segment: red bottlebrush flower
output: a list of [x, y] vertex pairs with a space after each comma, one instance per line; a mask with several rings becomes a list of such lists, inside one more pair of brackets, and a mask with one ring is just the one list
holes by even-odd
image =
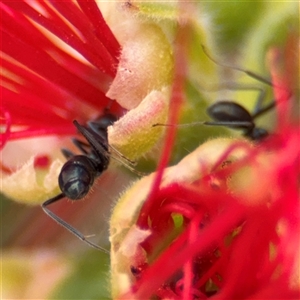
[[[109, 144], [130, 159], [134, 160], [151, 149], [163, 132], [162, 128], [151, 129], [151, 124], [165, 121], [169, 99], [168, 86], [171, 81], [173, 64], [171, 47], [162, 30], [153, 23], [138, 22], [127, 13], [122, 5], [117, 3], [106, 4], [111, 8], [113, 18], [123, 18], [124, 28], [116, 29], [118, 38], [122, 42], [122, 47], [105, 21], [95, 1], [74, 1], [69, 2], [53, 1], [48, 2], [2, 1], [0, 6], [3, 18], [1, 24], [3, 43], [1, 44], [2, 50], [3, 81], [1, 85], [1, 95], [2, 99], [0, 124], [1, 128], [1, 149], [6, 146], [1, 164], [2, 171], [13, 175], [6, 177], [4, 187], [0, 189], [11, 198], [28, 203], [40, 202], [58, 193], [57, 180], [62, 161], [43, 166], [50, 169], [48, 178], [44, 180], [44, 185], [41, 189], [36, 182], [35, 168], [42, 165], [28, 159], [32, 156], [36, 156], [53, 159], [57, 158], [59, 145], [58, 136], [76, 134], [76, 129], [72, 122], [75, 118], [80, 124], [95, 119], [107, 110], [120, 118], [108, 131]], [[8, 142], [25, 138], [39, 138], [36, 144], [40, 146], [38, 150], [27, 142], [31, 156], [25, 155], [26, 151], [18, 150], [18, 160], [14, 158], [13, 151]], [[50, 135], [56, 137], [44, 143], [41, 138]], [[161, 56], [155, 55], [159, 49]], [[18, 190], [15, 186], [24, 186]], [[32, 192], [26, 194], [26, 188]], [[132, 140], [136, 144], [132, 148]], [[23, 155], [27, 158], [20, 159]]]
[[[1, 1], [2, 65], [3, 70], [2, 74], [1, 95], [2, 101], [0, 122], [6, 126], [5, 133], [1, 135], [1, 147], [3, 148], [8, 140], [49, 135], [68, 135], [76, 133], [71, 121], [75, 118], [85, 121], [102, 113], [105, 108], [109, 106], [110, 101], [105, 95], [110, 83], [116, 75], [121, 48], [117, 40], [104, 20], [98, 7], [94, 1], [81, 1], [64, 3], [60, 1], [41, 2], [9, 1]], [[112, 110], [120, 114], [121, 110], [117, 106]], [[19, 127], [11, 129], [13, 125]]]
[[[298, 239], [299, 225], [298, 204], [299, 152], [297, 143], [299, 139], [298, 129], [289, 118], [286, 108], [290, 102], [287, 84], [272, 71], [280, 125], [270, 137], [258, 145], [239, 139], [220, 139], [209, 141], [182, 160], [177, 166], [165, 169], [175, 140], [175, 128], [168, 128], [165, 148], [158, 172], [143, 179], [126, 192], [115, 208], [111, 221], [111, 263], [112, 293], [115, 299], [205, 299], [209, 297], [218, 299], [247, 298], [299, 298], [299, 250]], [[46, 135], [75, 135], [72, 119], [82, 122], [95, 118], [111, 105], [110, 98], [118, 100], [109, 109], [120, 117], [124, 111], [131, 110], [108, 130], [109, 143], [130, 159], [135, 159], [154, 145], [163, 130], [151, 126], [156, 123], [165, 123], [169, 100], [168, 88], [171, 84], [173, 62], [171, 45], [175, 27], [198, 27], [191, 34], [192, 40], [209, 42], [219, 24], [211, 25], [214, 12], [206, 14], [204, 6], [197, 10], [191, 5], [172, 3], [171, 7], [144, 2], [128, 1], [118, 6], [114, 19], [124, 35], [115, 38], [102, 16], [96, 1], [0, 1], [2, 38], [1, 55], [3, 70], [1, 88], [1, 147], [8, 146], [11, 141], [24, 138], [39, 137], [39, 146], [44, 144], [42, 138]], [[17, 168], [9, 171], [10, 165], [2, 164], [0, 169], [5, 173], [13, 172], [12, 176], [5, 176], [3, 187], [11, 187], [8, 195], [15, 198], [24, 197], [26, 203], [43, 201], [51, 196], [47, 194], [50, 180], [56, 187], [61, 161], [54, 161], [47, 176], [43, 175], [36, 181], [36, 169], [42, 169], [50, 164], [43, 152], [33, 151], [37, 155], [19, 170], [17, 161], [13, 166]], [[185, 42], [186, 35], [182, 28], [180, 33], [176, 71], [171, 100], [170, 123], [177, 123], [181, 107], [186, 63], [182, 59], [194, 55]], [[243, 19], [228, 28], [242, 28]], [[269, 22], [273, 20], [273, 5], [268, 14]], [[191, 67], [197, 67], [198, 60], [191, 59]], [[125, 25], [128, 16], [133, 21], [132, 26]], [[164, 26], [164, 31], [153, 21], [158, 21]], [[50, 186], [51, 195], [58, 193]], [[120, 10], [127, 10], [125, 14], [119, 16]], [[33, 189], [25, 195], [23, 189]], [[166, 18], [173, 23], [165, 24]], [[290, 16], [290, 9], [284, 13]]]
[[[297, 121], [292, 119], [290, 113], [295, 97], [278, 70], [275, 60], [271, 60], [271, 69], [280, 123], [270, 136], [257, 144], [241, 139], [220, 139], [212, 140], [202, 145], [176, 165], [142, 179], [124, 194], [115, 208], [110, 224], [112, 248], [111, 267], [112, 294], [114, 299], [187, 299], [298, 299], [300, 294], [299, 271], [300, 254], [299, 243], [300, 218], [299, 213], [299, 130]], [[173, 98], [178, 96], [178, 84], [173, 91]]]

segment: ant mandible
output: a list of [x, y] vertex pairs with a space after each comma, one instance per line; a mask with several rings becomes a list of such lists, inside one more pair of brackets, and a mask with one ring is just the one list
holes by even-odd
[[[58, 179], [59, 186], [61, 190], [60, 194], [46, 201], [42, 204], [42, 208], [46, 214], [73, 234], [92, 247], [107, 253], [109, 253], [106, 249], [97, 245], [90, 241], [80, 232], [47, 208], [49, 205], [66, 197], [72, 200], [79, 200], [87, 195], [95, 180], [97, 178], [107, 169], [110, 161], [110, 154], [108, 142], [107, 130], [108, 126], [113, 124], [116, 120], [115, 116], [109, 113], [106, 113], [96, 120], [91, 122], [87, 122], [87, 126], [80, 125], [75, 119], [73, 122], [77, 129], [84, 137], [88, 143], [83, 142], [77, 139], [73, 139], [74, 145], [81, 151], [82, 155], [77, 155], [66, 149], [62, 149], [63, 155], [68, 159], [61, 169]], [[124, 158], [120, 153], [119, 155]], [[127, 161], [132, 162], [127, 159]]]

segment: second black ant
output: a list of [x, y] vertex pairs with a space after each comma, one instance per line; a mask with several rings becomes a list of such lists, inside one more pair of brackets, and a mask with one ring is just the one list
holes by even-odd
[[[268, 130], [256, 126], [256, 118], [271, 110], [277, 104], [273, 99], [266, 107], [261, 107], [261, 103], [264, 97], [264, 93], [259, 89], [261, 93], [257, 101], [256, 106], [252, 114], [240, 104], [230, 101], [219, 101], [208, 107], [207, 112], [209, 116], [214, 120], [212, 121], [195, 122], [187, 124], [178, 124], [179, 127], [199, 125], [218, 126], [225, 126], [232, 129], [243, 130], [243, 135], [251, 140], [258, 141], [268, 136]], [[270, 81], [254, 73], [254, 72], [237, 67], [225, 65], [217, 61], [208, 54], [204, 46], [202, 46], [203, 50], [209, 59], [218, 65], [228, 68], [234, 69], [238, 71], [246, 73], [249, 76], [271, 86], [274, 86]], [[175, 126], [170, 124], [155, 124], [152, 126]], [[234, 89], [239, 89], [238, 87]]]
[[208, 107], [207, 112], [210, 117], [215, 120], [212, 122], [203, 122], [203, 124], [207, 125], [226, 126], [233, 129], [240, 129], [244, 131], [243, 134], [244, 136], [256, 141], [260, 140], [268, 136], [268, 131], [263, 128], [257, 127], [255, 123], [255, 119], [259, 116], [273, 108], [275, 105], [274, 101], [267, 106], [252, 114], [242, 106], [234, 102], [228, 101], [220, 101]]

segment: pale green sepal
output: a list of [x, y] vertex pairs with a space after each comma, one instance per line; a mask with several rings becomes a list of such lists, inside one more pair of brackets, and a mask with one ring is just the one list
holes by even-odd
[[63, 163], [61, 160], [57, 159], [52, 163], [47, 173], [45, 175], [44, 171], [39, 171], [34, 168], [34, 156], [28, 162], [15, 172], [10, 175], [6, 175], [2, 174], [1, 192], [10, 198], [18, 202], [33, 205], [39, 204], [48, 199], [60, 193], [58, 186], [58, 179], [57, 179]]
[[137, 107], [142, 100], [153, 90], [159, 90], [166, 86], [170, 85], [173, 77], [173, 69], [174, 63], [171, 45], [162, 31], [158, 26], [151, 24], [142, 24], [132, 29], [129, 39], [124, 43], [116, 76], [109, 89], [106, 95], [110, 98], [115, 100], [123, 107], [129, 110]]
[[120, 119], [108, 128], [108, 136], [109, 144], [115, 148], [126, 157], [132, 160], [134, 160], [140, 157], [147, 152], [152, 149], [164, 132], [164, 127], [161, 126], [153, 127], [154, 124], [159, 123], [166, 123], [168, 113], [169, 101], [169, 89], [165, 88], [161, 91], [153, 91], [141, 102], [139, 106], [131, 110]]
[[[138, 228], [136, 224], [141, 208], [146, 200], [151, 190], [156, 173], [152, 173], [133, 184], [120, 198], [113, 210], [110, 222], [111, 262], [111, 284], [112, 298], [117, 300], [120, 295], [129, 291], [131, 286], [136, 280], [131, 271], [131, 267], [138, 267], [148, 262], [145, 251], [140, 244], [151, 234], [151, 230], [145, 230]], [[226, 151], [235, 143], [240, 143], [241, 147], [237, 147], [225, 158], [227, 162], [242, 159], [247, 155], [247, 147], [252, 147], [251, 143], [245, 140], [240, 140], [225, 138], [218, 138], [220, 139], [211, 140], [203, 144], [184, 158], [176, 165], [165, 169], [160, 187], [162, 188], [175, 182], [185, 184], [190, 184], [200, 179], [204, 175], [208, 174], [219, 163], [221, 168], [223, 162], [221, 159]]]
[[163, 20], [167, 19], [174, 20], [178, 19], [179, 15], [179, 6], [177, 1], [168, 2], [164, 2], [158, 1], [159, 2], [139, 1], [132, 1], [130, 6], [127, 9], [138, 15], [140, 17], [149, 18], [157, 21], [159, 20]]

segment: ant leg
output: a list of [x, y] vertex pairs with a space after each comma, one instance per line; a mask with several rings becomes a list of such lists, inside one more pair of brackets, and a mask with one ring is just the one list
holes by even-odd
[[220, 62], [211, 56], [204, 45], [201, 45], [204, 53], [205, 53], [208, 58], [216, 64], [226, 68], [233, 69], [242, 72], [251, 77], [270, 86], [274, 87], [273, 83], [268, 79], [252, 71], [245, 69], [238, 67], [240, 66], [228, 65], [224, 64], [221, 62]]
[[138, 171], [129, 164], [125, 163], [122, 159], [120, 159], [117, 157], [112, 155], [111, 158], [112, 158], [117, 161], [121, 163], [122, 165], [133, 173], [134, 173], [139, 176], [146, 176], [150, 174]]
[[83, 135], [90, 145], [95, 151], [104, 154], [102, 155], [107, 155], [107, 149], [108, 147], [107, 138], [103, 139], [103, 137], [96, 132], [91, 129], [92, 128], [85, 127], [81, 125], [75, 120], [74, 119], [73, 123], [81, 134]]
[[[111, 157], [120, 162], [130, 170], [141, 176], [144, 176], [145, 174], [141, 172], [139, 172], [131, 167], [136, 165], [136, 162], [131, 160], [124, 155], [119, 151], [117, 149], [110, 145], [108, 145], [108, 148], [111, 149], [114, 154], [120, 158], [119, 160], [117, 157]], [[95, 132], [100, 135], [107, 140], [107, 128], [108, 126], [113, 124], [113, 120], [109, 116], [109, 120], [106, 121], [106, 124], [101, 124], [92, 121], [88, 122], [88, 126]]]
[[125, 161], [114, 156], [112, 156], [110, 157], [119, 162], [125, 167], [132, 172], [138, 175], [139, 176], [146, 176], [150, 174], [148, 174], [143, 172], [137, 171], [134, 167], [133, 169], [132, 165], [125, 162], [123, 162]]
[[[123, 160], [128, 164], [132, 166], [135, 166], [137, 163], [136, 162], [131, 160], [125, 156], [115, 148], [113, 146], [109, 145], [109, 148], [111, 148], [113, 152], [121, 158], [121, 160], [118, 160], [124, 163], [122, 160]], [[114, 158], [117, 160], [119, 159]]]
[[226, 83], [226, 82], [222, 84], [221, 87], [222, 88], [229, 90], [242, 91], [257, 91], [258, 93], [258, 95], [253, 113], [254, 114], [255, 114], [261, 110], [261, 107], [266, 95], [266, 89], [264, 88], [253, 85], [241, 84], [231, 83], [233, 82]]
[[[75, 146], [84, 154], [87, 155], [89, 153], [85, 148], [85, 147], [90, 149], [90, 145], [81, 141], [77, 139], [73, 138], [72, 141]], [[74, 156], [76, 155], [71, 151], [69, 149], [63, 148], [62, 147], [61, 151], [65, 158], [68, 159]]]
[[[211, 56], [204, 45], [201, 45], [204, 52], [208, 58], [216, 64], [226, 68], [228, 68], [236, 70], [242, 72], [252, 78], [256, 80], [264, 83], [272, 87], [275, 87], [273, 83], [268, 79], [267, 79], [260, 75], [252, 71], [238, 67], [240, 66], [228, 65], [224, 64]], [[253, 118], [255, 118], [273, 108], [276, 104], [274, 100], [269, 104], [266, 107], [262, 108], [262, 103], [265, 96], [265, 90], [263, 89], [259, 89], [260, 91], [253, 113]], [[278, 87], [276, 88], [281, 88], [282, 90], [282, 87]]]
[[89, 153], [88, 149], [89, 151], [91, 147], [88, 143], [86, 143], [78, 139], [74, 138], [72, 140], [73, 143], [83, 154], [88, 155]]
[[[98, 123], [90, 121], [89, 123], [88, 121], [88, 126], [94, 131], [98, 134], [102, 136], [103, 138], [107, 139], [107, 126], [105, 127], [100, 127]], [[136, 165], [136, 162], [129, 159], [120, 152], [117, 149], [110, 145], [107, 146], [117, 155], [122, 159], [128, 163], [129, 165], [134, 166]], [[113, 124], [113, 122], [110, 123]], [[105, 132], [104, 130], [105, 128]], [[124, 163], [123, 161], [122, 163]]]
[[69, 224], [63, 220], [50, 210], [46, 207], [49, 205], [55, 202], [60, 200], [66, 196], [62, 193], [44, 202], [41, 206], [45, 213], [60, 225], [76, 236], [81, 240], [86, 243], [90, 246], [94, 248], [102, 251], [105, 253], [109, 254], [109, 251], [106, 249], [97, 245], [90, 241], [81, 233]]
[[65, 148], [62, 148], [61, 151], [65, 158], [68, 159], [74, 156], [75, 154], [71, 151]]
[[270, 110], [276, 106], [276, 102], [275, 100], [271, 100], [273, 101], [264, 107], [262, 108], [260, 108], [253, 113], [252, 118], [254, 119], [258, 117], [266, 112]]

